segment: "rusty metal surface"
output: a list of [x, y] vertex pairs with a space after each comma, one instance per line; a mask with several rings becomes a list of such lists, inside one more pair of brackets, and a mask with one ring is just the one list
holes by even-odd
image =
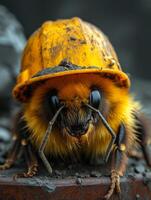
[[[60, 161], [56, 163], [52, 163], [53, 173], [50, 177], [42, 165], [39, 166], [39, 171], [38, 175], [32, 178], [22, 178], [14, 180], [12, 176], [27, 169], [24, 160], [20, 161], [22, 162], [17, 162], [15, 166], [8, 170], [0, 171], [0, 200], [101, 200], [104, 196], [109, 188], [110, 184], [110, 177], [109, 179], [110, 170], [109, 163], [106, 165], [102, 164], [96, 165], [91, 165], [79, 163], [75, 164], [67, 164]], [[126, 175], [121, 179], [121, 200], [151, 200], [151, 169], [148, 167], [143, 159], [135, 160], [137, 159], [129, 159], [129, 162]], [[111, 200], [119, 200], [119, 197], [115, 194]]]
[[[21, 179], [13, 180], [12, 176], [9, 175], [7, 176], [0, 174], [0, 200], [72, 200], [101, 200], [108, 189], [109, 188], [110, 180], [108, 177], [91, 178], [80, 178], [80, 181], [77, 181], [77, 178], [65, 179], [55, 179], [49, 178], [45, 176], [40, 176], [28, 179]], [[139, 174], [134, 176], [128, 176], [121, 179], [121, 200], [133, 200], [137, 199], [142, 200], [151, 200], [151, 174], [150, 172], [143, 175]], [[118, 195], [114, 195], [111, 199], [119, 199]]]
[[[32, 178], [22, 178], [14, 180], [13, 177], [16, 173], [20, 173], [27, 169], [24, 160], [20, 162], [16, 162], [15, 166], [8, 170], [0, 171], [0, 200], [101, 200], [104, 196], [108, 190], [110, 185], [110, 177], [109, 179], [110, 170], [109, 163], [106, 165], [102, 164], [96, 165], [89, 165], [84, 163], [68, 164], [60, 161], [52, 164], [53, 172], [50, 177], [45, 169], [41, 164], [39, 167], [39, 171], [38, 175]], [[136, 160], [131, 158], [130, 157], [126, 175], [121, 179], [121, 200], [151, 200], [151, 169], [148, 167], [143, 159]], [[114, 195], [111, 200], [119, 200], [119, 196]]]

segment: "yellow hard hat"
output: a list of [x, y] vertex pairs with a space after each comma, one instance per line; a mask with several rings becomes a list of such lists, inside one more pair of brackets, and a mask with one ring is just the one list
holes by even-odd
[[109, 79], [118, 87], [125, 88], [129, 88], [130, 82], [128, 77], [126, 73], [122, 72], [118, 59], [114, 50], [112, 46], [106, 36], [97, 28], [91, 24], [83, 21], [75, 16], [75, 18], [62, 20], [52, 21], [48, 21], [43, 24], [37, 31], [32, 34], [28, 41], [23, 54], [21, 65], [21, 70], [19, 75], [17, 79], [17, 82], [13, 90], [13, 94], [16, 99], [22, 102], [26, 102], [29, 97], [29, 92], [33, 86], [42, 81], [50, 79], [56, 79], [62, 76], [66, 76], [69, 78], [75, 76], [77, 74], [81, 74], [81, 79], [83, 74], [87, 74], [91, 79], [91, 76], [99, 75], [102, 78]]

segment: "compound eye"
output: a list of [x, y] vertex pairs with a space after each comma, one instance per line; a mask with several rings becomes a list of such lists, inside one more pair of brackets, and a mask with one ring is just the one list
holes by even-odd
[[91, 106], [92, 106], [97, 109], [98, 109], [101, 101], [101, 95], [99, 90], [98, 89], [94, 89], [91, 91], [90, 98], [90, 102]]
[[50, 107], [51, 107], [53, 111], [54, 111], [58, 110], [60, 106], [60, 102], [56, 92], [52, 92], [50, 95], [49, 100]]

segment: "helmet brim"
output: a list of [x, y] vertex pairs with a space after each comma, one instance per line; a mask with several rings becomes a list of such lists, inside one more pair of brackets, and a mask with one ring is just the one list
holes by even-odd
[[82, 80], [83, 76], [81, 75], [87, 75], [91, 77], [89, 78], [96, 76], [101, 78], [110, 79], [115, 86], [118, 87], [128, 89], [130, 86], [130, 81], [126, 73], [123, 72], [119, 70], [105, 69], [98, 68], [96, 67], [82, 68], [66, 70], [59, 71], [55, 71], [51, 70], [54, 68], [50, 67], [43, 70], [34, 75], [33, 77], [28, 79], [28, 80], [22, 82], [20, 79], [19, 83], [14, 87], [13, 92], [13, 96], [18, 100], [22, 102], [26, 102], [28, 100], [29, 96], [29, 90], [30, 90], [32, 85], [35, 85], [43, 81], [50, 79], [56, 79], [62, 77], [66, 77], [70, 78], [71, 77], [76, 79], [76, 75], [79, 75], [79, 73]]

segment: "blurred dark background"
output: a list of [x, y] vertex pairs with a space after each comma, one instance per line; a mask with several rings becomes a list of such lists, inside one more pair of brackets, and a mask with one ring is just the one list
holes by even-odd
[[150, 65], [151, 49], [151, 0], [128, 0], [124, 1], [118, 0], [114, 1], [108, 0], [88, 0], [84, 1], [78, 0], [63, 0], [59, 1], [45, 0], [28, 0], [24, 1], [14, 0], [0, 0], [0, 4], [6, 6], [17, 18], [23, 26], [26, 37], [28, 38], [32, 32], [40, 26], [44, 21], [49, 20], [54, 20], [60, 18], [69, 18], [74, 16], [78, 16], [100, 27], [110, 39], [117, 52], [121, 63], [124, 69], [133, 76], [143, 77], [144, 78], [151, 79], [151, 69]]

